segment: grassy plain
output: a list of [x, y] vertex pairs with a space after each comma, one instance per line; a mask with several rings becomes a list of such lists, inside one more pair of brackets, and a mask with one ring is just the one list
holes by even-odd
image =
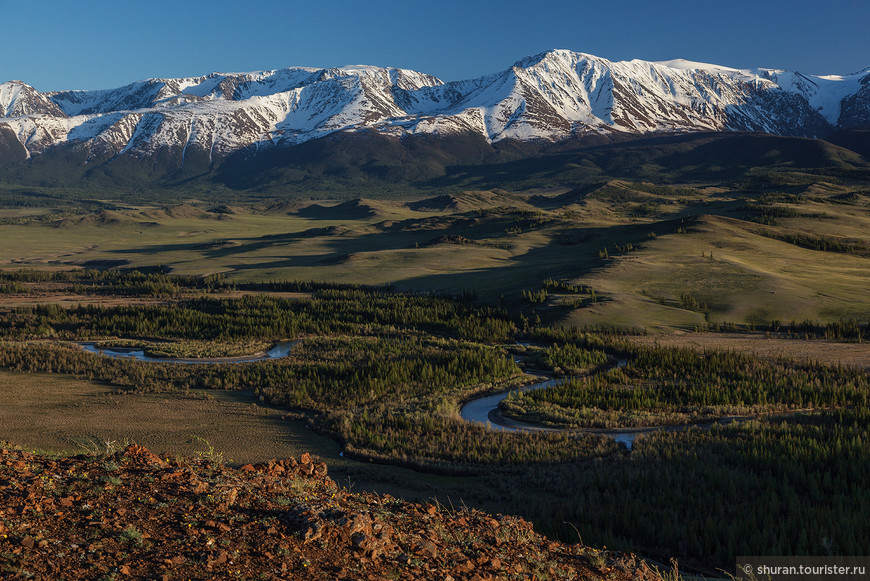
[[630, 340], [639, 344], [650, 346], [655, 345], [693, 349], [698, 351], [713, 350], [738, 351], [751, 354], [766, 359], [791, 359], [797, 361], [815, 361], [828, 365], [837, 365], [850, 366], [870, 370], [870, 350], [866, 343], [836, 341], [830, 340], [785, 338], [761, 332], [747, 333], [711, 333], [707, 332], [691, 333], [682, 333], [678, 333], [638, 336], [631, 336]]
[[0, 397], [11, 403], [0, 410], [4, 439], [29, 447], [64, 453], [84, 453], [105, 450], [106, 442], [113, 442], [120, 448], [127, 441], [173, 453], [192, 455], [207, 448], [202, 438], [224, 454], [227, 462], [244, 463], [301, 454], [311, 443], [300, 438], [305, 432], [287, 432], [283, 418], [285, 412], [258, 405], [252, 393], [215, 391], [191, 394], [185, 397], [166, 395], [125, 394], [113, 386], [75, 377], [50, 374], [27, 374], [2, 371], [0, 375]]

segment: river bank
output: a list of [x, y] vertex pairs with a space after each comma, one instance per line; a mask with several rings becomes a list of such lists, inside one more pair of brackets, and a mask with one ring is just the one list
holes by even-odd
[[180, 358], [151, 356], [147, 354], [144, 348], [102, 347], [96, 343], [86, 342], [76, 344], [88, 352], [103, 356], [118, 358], [129, 358], [147, 362], [194, 364], [241, 363], [283, 358], [287, 356], [297, 341], [286, 340], [277, 343], [269, 349], [254, 354], [242, 356], [198, 358]]

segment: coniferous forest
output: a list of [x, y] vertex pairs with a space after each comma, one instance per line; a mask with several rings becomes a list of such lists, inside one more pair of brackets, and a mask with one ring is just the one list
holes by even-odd
[[[673, 556], [706, 570], [729, 567], [737, 554], [864, 554], [870, 537], [870, 442], [868, 438], [870, 380], [865, 372], [847, 366], [757, 357], [744, 353], [641, 346], [620, 332], [548, 327], [474, 298], [397, 292], [390, 288], [278, 282], [238, 289], [221, 281], [116, 271], [43, 274], [23, 271], [2, 274], [9, 293], [22, 284], [75, 286], [82, 296], [135, 296], [159, 299], [140, 304], [59, 306], [51, 303], [8, 308], [0, 311], [0, 368], [14, 372], [67, 374], [109, 384], [120, 393], [183, 393], [212, 390], [252, 391], [262, 405], [278, 406], [340, 442], [346, 456], [470, 479], [468, 502], [498, 500], [499, 509], [529, 516], [543, 532], [569, 539], [573, 536], [654, 556]], [[501, 405], [502, 415], [562, 429], [527, 433], [497, 431], [459, 418], [460, 404], [480, 394], [516, 388], [534, 381], [522, 368], [564, 377], [562, 385], [510, 395]], [[106, 357], [83, 351], [81, 343], [144, 349], [156, 356], [215, 357], [258, 349], [287, 339], [295, 342], [287, 357], [240, 363], [178, 363]], [[671, 427], [640, 434], [629, 451], [608, 436], [607, 429]], [[274, 290], [296, 293], [293, 297], [269, 295]]]

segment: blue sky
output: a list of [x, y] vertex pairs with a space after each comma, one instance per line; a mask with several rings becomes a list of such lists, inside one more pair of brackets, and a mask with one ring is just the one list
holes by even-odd
[[42, 90], [114, 88], [143, 78], [194, 76], [216, 71], [231, 72], [262, 70], [297, 65], [318, 67], [363, 64], [412, 68], [452, 81], [503, 70], [520, 58], [554, 48], [565, 48], [616, 60], [665, 60], [681, 58], [742, 68], [771, 67], [817, 74], [849, 73], [870, 66], [870, 3], [865, 0], [792, 1], [738, 0], [728, 2], [628, 0], [532, 0], [405, 2], [374, 0], [245, 1], [155, 0], [41, 0], [37, 3], [0, 0], [0, 28], [6, 49], [0, 60], [0, 82], [17, 78]]

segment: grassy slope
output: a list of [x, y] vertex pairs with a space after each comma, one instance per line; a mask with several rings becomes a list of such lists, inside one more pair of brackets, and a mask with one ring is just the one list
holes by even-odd
[[[686, 234], [674, 234], [646, 243], [644, 250], [615, 259], [606, 267], [580, 280], [613, 297], [613, 302], [585, 311], [574, 312], [568, 319], [571, 323], [590, 324], [607, 321], [639, 325], [690, 325], [704, 321], [703, 313], [683, 308], [679, 301], [681, 293], [690, 293], [710, 307], [709, 321], [758, 322], [776, 319], [784, 321], [810, 319], [829, 320], [856, 318], [866, 321], [870, 315], [870, 306], [865, 289], [870, 288], [867, 257], [810, 250], [754, 234], [743, 223], [706, 215]], [[866, 221], [866, 215], [851, 221], [845, 215], [840, 221], [846, 230]], [[793, 226], [799, 229], [815, 227], [800, 218]]]
[[[408, 289], [474, 290], [485, 297], [516, 300], [522, 289], [534, 290], [550, 277], [592, 286], [604, 301], [570, 313], [554, 308], [571, 324], [611, 324], [656, 328], [691, 327], [706, 320], [737, 322], [870, 317], [868, 255], [807, 249], [763, 235], [773, 233], [809, 233], [830, 238], [868, 241], [870, 214], [865, 195], [848, 204], [834, 203], [849, 187], [813, 185], [798, 204], [777, 202], [766, 206], [794, 213], [769, 226], [750, 221], [744, 205], [756, 195], [706, 188], [669, 190], [628, 182], [611, 182], [601, 187], [522, 199], [501, 193], [471, 194], [417, 205], [363, 200], [330, 208], [330, 203], [266, 211], [238, 208], [225, 215], [186, 206], [170, 209], [143, 207], [84, 214], [53, 222], [0, 225], [0, 268], [29, 267], [60, 268], [78, 265], [141, 267], [169, 265], [174, 272], [201, 275], [222, 271], [238, 281], [281, 279], [318, 280], [374, 284], [390, 283]], [[685, 293], [708, 307], [688, 311], [680, 300]], [[560, 299], [551, 297], [546, 306], [558, 307]], [[628, 242], [634, 248], [620, 253]]]

